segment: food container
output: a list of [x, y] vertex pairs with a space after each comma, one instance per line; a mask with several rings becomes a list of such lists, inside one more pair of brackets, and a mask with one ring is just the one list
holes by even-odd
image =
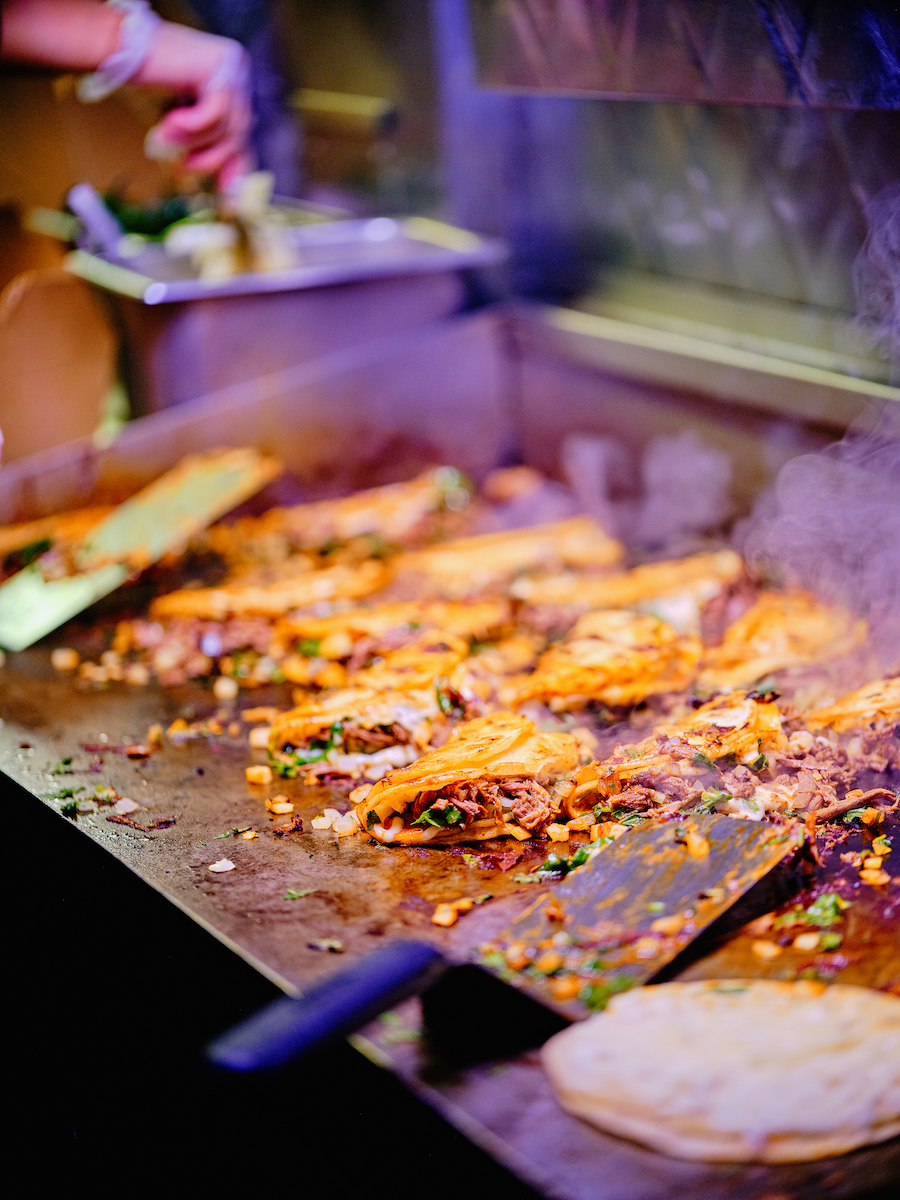
[[76, 250], [67, 258], [68, 269], [106, 292], [125, 340], [129, 389], [136, 412], [154, 411], [423, 324], [460, 310], [468, 295], [467, 272], [500, 264], [506, 255], [503, 244], [421, 216], [400, 220], [378, 217], [367, 220], [341, 220], [289, 226], [281, 232], [298, 263], [286, 270], [240, 274], [216, 281], [199, 280], [187, 256], [168, 257], [160, 243], [150, 243], [129, 259]]

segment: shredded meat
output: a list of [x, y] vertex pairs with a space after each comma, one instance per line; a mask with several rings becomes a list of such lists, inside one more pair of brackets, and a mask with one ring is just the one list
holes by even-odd
[[344, 748], [347, 753], [367, 753], [398, 744], [404, 744], [409, 741], [409, 733], [401, 726], [396, 724], [390, 727], [383, 726], [370, 729], [366, 729], [353, 722], [349, 722], [343, 725], [343, 736]]
[[513, 799], [512, 812], [515, 818], [524, 829], [532, 831], [546, 824], [556, 813], [557, 809], [548, 791], [535, 780], [507, 780], [503, 785], [503, 791]]
[[418, 797], [412, 806], [410, 819], [415, 822], [428, 807], [442, 811], [452, 806], [464, 813], [464, 826], [491, 813], [500, 816], [503, 810], [503, 799], [512, 800], [512, 814], [523, 828], [532, 831], [544, 825], [559, 811], [547, 790], [533, 780], [519, 779], [500, 782], [492, 781], [462, 782], [449, 785], [439, 793], [425, 792]]
[[613, 800], [616, 808], [623, 808], [633, 811], [645, 811], [655, 805], [659, 801], [654, 789], [638, 786], [633, 786], [615, 796]]
[[753, 795], [757, 784], [757, 780], [746, 766], [739, 766], [723, 774], [721, 782], [721, 787], [737, 799], [748, 798]]
[[452, 805], [465, 814], [465, 824], [486, 815], [485, 801], [497, 799], [491, 793], [498, 785], [487, 783], [478, 784], [469, 782], [463, 782], [447, 786], [432, 807], [441, 811]]

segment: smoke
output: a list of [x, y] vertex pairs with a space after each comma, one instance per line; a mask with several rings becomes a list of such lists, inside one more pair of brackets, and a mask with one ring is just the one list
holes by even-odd
[[900, 669], [900, 405], [895, 410], [888, 403], [878, 414], [873, 427], [851, 429], [843, 440], [815, 454], [802, 455], [789, 461], [780, 471], [775, 486], [775, 512], [745, 533], [743, 551], [748, 563], [758, 571], [781, 576], [785, 582], [805, 587], [824, 599], [844, 604], [870, 621], [871, 647], [883, 671]]
[[857, 300], [858, 322], [867, 330], [872, 340], [892, 361], [892, 382], [900, 376], [900, 183], [891, 183], [863, 207], [870, 231], [854, 263], [853, 279]]

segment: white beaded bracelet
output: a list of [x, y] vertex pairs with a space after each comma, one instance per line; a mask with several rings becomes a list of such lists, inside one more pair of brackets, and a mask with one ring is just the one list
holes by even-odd
[[102, 100], [120, 87], [136, 74], [148, 57], [157, 28], [161, 23], [161, 19], [144, 0], [107, 0], [108, 4], [123, 14], [118, 45], [115, 51], [100, 63], [96, 71], [80, 78], [76, 90], [77, 98], [86, 104]]

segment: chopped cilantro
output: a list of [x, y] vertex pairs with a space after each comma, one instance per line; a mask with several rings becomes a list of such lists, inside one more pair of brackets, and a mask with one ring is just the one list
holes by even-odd
[[307, 888], [298, 890], [290, 888], [284, 893], [283, 899], [287, 901], [293, 901], [298, 900], [312, 893], [316, 890], [312, 888]]
[[511, 877], [513, 882], [524, 884], [529, 884], [542, 882], [542, 875], [539, 873], [533, 873], [531, 874], [518, 874]]
[[891, 849], [892, 839], [883, 834], [876, 837], [873, 841], [871, 849], [874, 854], [884, 857], [891, 853]]
[[85, 790], [84, 786], [73, 788], [69, 787], [60, 789], [53, 793], [46, 794], [44, 798], [50, 800], [68, 800]]
[[841, 910], [849, 906], [849, 902], [845, 901], [835, 892], [821, 894], [806, 910], [806, 917], [807, 923], [823, 928], [830, 926], [840, 919]]
[[704, 767], [708, 769], [715, 769], [715, 765], [711, 759], [703, 752], [697, 752], [692, 759], [691, 765], [697, 767]]
[[482, 955], [480, 960], [482, 965], [493, 970], [505, 970], [507, 965], [505, 957], [500, 951], [492, 951]]
[[626, 748], [626, 751], [632, 760], [637, 760], [641, 758], [641, 750], [633, 750], [629, 748]]
[[848, 811], [843, 818], [843, 823], [847, 824], [857, 820], [861, 820], [865, 810], [864, 808], [856, 808]]
[[373, 828], [373, 826], [379, 822], [378, 813], [373, 809], [367, 813], [366, 822], [366, 829], [369, 830]]
[[61, 813], [66, 817], [73, 820], [77, 818], [77, 801], [72, 798], [61, 805]]
[[49, 772], [54, 776], [70, 775], [74, 773], [71, 765], [73, 761], [72, 757], [66, 757], [60, 759]]
[[243, 827], [232, 826], [230, 829], [221, 834], [215, 836], [214, 840], [220, 840], [239, 835], [249, 830], [252, 826], [248, 825]]
[[616, 823], [631, 827], [639, 824], [649, 819], [649, 814], [639, 812], [635, 812], [625, 809], [615, 809], [612, 813], [612, 818]]
[[587, 1007], [596, 1011], [602, 1011], [614, 995], [629, 990], [635, 986], [635, 980], [626, 975], [614, 975], [606, 981], [588, 985], [579, 992], [578, 999]]
[[485, 893], [473, 898], [473, 903], [476, 905], [480, 905], [494, 898], [492, 893]]
[[732, 769], [737, 766], [737, 759], [735, 753], [728, 753], [716, 758], [715, 762], [715, 766], [720, 769]]
[[801, 906], [797, 906], [777, 918], [774, 923], [775, 929], [786, 925], [807, 924], [826, 929], [838, 921], [844, 908], [849, 907], [850, 902], [845, 900], [836, 893], [831, 892], [822, 894], [804, 910]]
[[766, 769], [769, 764], [767, 756], [761, 752], [757, 757], [752, 760], [748, 765], [750, 769], [756, 772], [760, 772]]
[[433, 806], [426, 810], [411, 824], [416, 825], [427, 824], [443, 828], [460, 822], [464, 816], [463, 812], [452, 804], [443, 809], [437, 809]]
[[820, 943], [822, 948], [827, 951], [834, 950], [839, 947], [843, 939], [842, 935], [836, 932], [825, 932], [820, 935]]
[[700, 802], [694, 811], [700, 813], [709, 813], [717, 803], [723, 803], [733, 798], [732, 794], [712, 785], [701, 794]]
[[444, 678], [438, 678], [435, 682], [435, 694], [437, 703], [440, 710], [444, 715], [452, 715], [454, 708], [452, 701], [444, 689], [447, 687], [448, 681]]
[[319, 653], [321, 645], [321, 639], [302, 639], [298, 645], [298, 651], [302, 656], [310, 658], [316, 657]]

